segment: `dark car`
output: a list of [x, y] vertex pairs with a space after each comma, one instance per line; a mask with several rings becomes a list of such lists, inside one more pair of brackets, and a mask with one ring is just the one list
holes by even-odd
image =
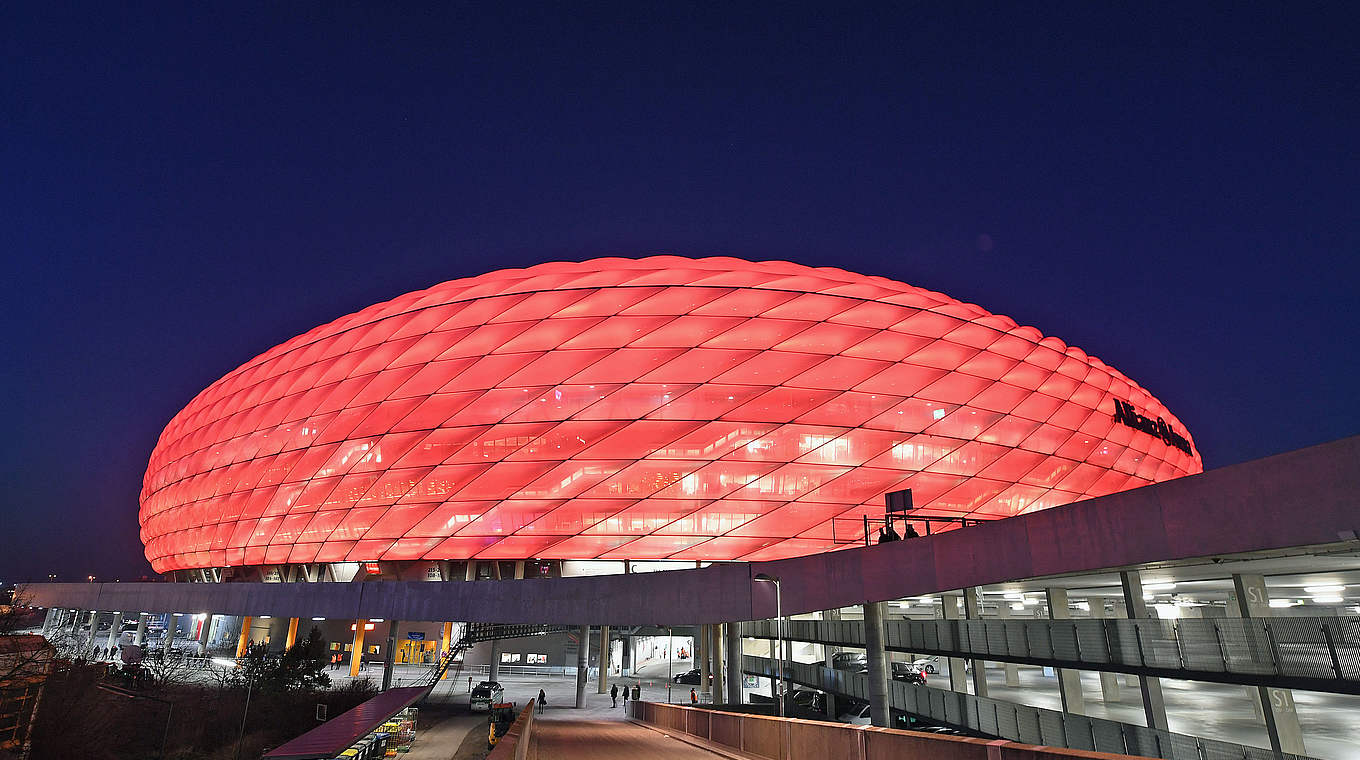
[[701, 679], [700, 670], [696, 668], [683, 673], [676, 675], [672, 679], [674, 683], [692, 685], [696, 685], [700, 683]]
[[470, 696], [469, 707], [475, 711], [490, 710], [492, 705], [503, 701], [504, 695], [504, 688], [496, 681], [481, 681], [473, 690]]
[[924, 673], [913, 663], [893, 662], [891, 676], [893, 680], [902, 681], [909, 683], [920, 685], [926, 685], [927, 681]]
[[826, 709], [825, 695], [823, 692], [804, 689], [795, 689], [789, 693], [788, 698], [791, 703], [804, 710], [816, 713], [823, 713]]

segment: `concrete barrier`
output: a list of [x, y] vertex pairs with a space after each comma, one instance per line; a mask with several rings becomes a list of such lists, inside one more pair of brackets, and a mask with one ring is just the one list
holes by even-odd
[[497, 743], [495, 747], [487, 756], [487, 760], [525, 760], [529, 757], [535, 740], [533, 735], [536, 707], [536, 700], [530, 699], [507, 732]]
[[926, 760], [1120, 760], [1131, 756], [1030, 745], [1016, 742], [936, 735], [922, 732], [713, 711], [684, 706], [635, 701], [628, 704], [628, 716], [639, 722], [692, 736], [697, 739], [749, 756], [771, 760], [901, 760], [915, 758]]

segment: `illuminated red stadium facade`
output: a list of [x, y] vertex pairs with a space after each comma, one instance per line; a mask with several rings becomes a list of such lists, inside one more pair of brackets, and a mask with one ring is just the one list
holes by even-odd
[[662, 257], [547, 264], [445, 283], [348, 315], [269, 350], [211, 385], [170, 421], [151, 456], [141, 498], [141, 535], [155, 570], [418, 560], [601, 559], [758, 560], [831, 550], [857, 536], [862, 515], [882, 516], [885, 492], [911, 488], [919, 514], [1001, 518], [1199, 472], [1202, 464], [1185, 427], [1149, 393], [1093, 356], [982, 308], [888, 279], [786, 263]]

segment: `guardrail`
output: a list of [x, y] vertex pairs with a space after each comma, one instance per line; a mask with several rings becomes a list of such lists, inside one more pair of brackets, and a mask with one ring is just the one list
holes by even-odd
[[[1360, 693], [1360, 617], [1298, 617], [1286, 618], [1014, 620], [1000, 619], [885, 622], [885, 648], [895, 651], [1162, 676], [1187, 679], [1275, 686], [1344, 693]], [[865, 640], [862, 621], [785, 620], [785, 639], [863, 648]], [[744, 623], [743, 636], [775, 639], [774, 620]]]
[[[1078, 750], [1182, 760], [1307, 760], [1303, 755], [1275, 754], [1271, 750], [1187, 735], [1135, 725], [912, 684], [894, 680], [888, 683], [891, 709], [924, 717], [936, 722], [1026, 744], [1050, 745]], [[786, 680], [828, 692], [869, 702], [867, 677], [856, 673], [802, 663], [785, 663], [783, 669]], [[743, 672], [769, 678], [775, 674], [770, 659], [745, 655], [742, 660]]]
[[851, 725], [725, 712], [647, 702], [633, 702], [628, 705], [629, 718], [673, 733], [679, 732], [711, 744], [734, 750], [747, 756], [777, 760], [830, 757], [847, 760], [876, 760], [880, 758], [971, 760], [1067, 760], [1124, 757], [1116, 754], [1081, 752], [1048, 746], [1035, 746], [1016, 742], [933, 735], [914, 731]]

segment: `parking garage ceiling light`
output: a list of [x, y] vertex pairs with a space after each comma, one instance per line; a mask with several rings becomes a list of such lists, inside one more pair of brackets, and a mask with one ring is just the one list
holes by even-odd
[[1326, 585], [1324, 586], [1312, 586], [1303, 588], [1305, 592], [1311, 594], [1339, 594], [1343, 592], [1345, 587], [1341, 585]]

